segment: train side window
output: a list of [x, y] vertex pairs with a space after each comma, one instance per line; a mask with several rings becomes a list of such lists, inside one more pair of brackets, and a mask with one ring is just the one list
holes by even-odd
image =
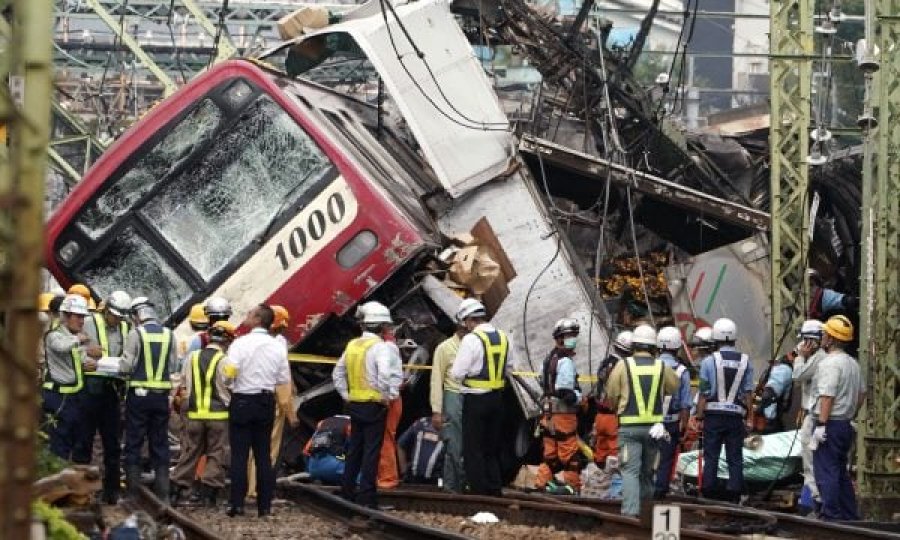
[[363, 230], [358, 233], [350, 240], [341, 247], [336, 256], [336, 260], [341, 267], [348, 269], [357, 265], [378, 246], [378, 238], [376, 234], [369, 230]]

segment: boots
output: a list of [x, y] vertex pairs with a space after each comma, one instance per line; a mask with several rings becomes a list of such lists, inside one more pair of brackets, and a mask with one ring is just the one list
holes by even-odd
[[137, 490], [141, 482], [141, 467], [138, 465], [127, 465], [125, 469], [126, 479], [126, 488], [130, 496], [133, 498], [137, 496]]
[[209, 508], [213, 508], [217, 507], [218, 503], [218, 488], [212, 487], [213, 486], [202, 485], [201, 489], [201, 493], [202, 501], [205, 506]]
[[184, 493], [186, 488], [178, 484], [174, 484], [174, 486], [171, 490], [169, 501], [171, 506], [176, 507], [180, 505], [183, 499]]
[[162, 501], [168, 500], [169, 496], [169, 470], [167, 466], [158, 466], [155, 470], [155, 475], [153, 487], [154, 494]]

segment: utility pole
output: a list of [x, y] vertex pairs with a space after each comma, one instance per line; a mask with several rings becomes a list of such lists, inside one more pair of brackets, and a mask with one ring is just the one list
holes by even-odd
[[47, 148], [50, 126], [53, 3], [49, 0], [13, 0], [12, 5], [12, 28], [0, 54], [0, 119], [9, 137], [0, 144], [0, 309], [3, 320], [2, 340], [0, 344], [0, 538], [23, 539], [30, 537], [31, 517], [30, 504], [34, 467], [37, 408], [36, 390], [37, 386], [36, 354], [39, 332], [36, 308], [43, 248], [43, 199]]
[[805, 275], [807, 264], [809, 221], [808, 195], [809, 183], [809, 139], [812, 60], [814, 51], [813, 30], [813, 5], [811, 0], [772, 0], [770, 23], [771, 107], [770, 134], [771, 170], [771, 286], [773, 358], [784, 348], [785, 339], [804, 315], [809, 294], [808, 280]]
[[[866, 137], [863, 177], [863, 188], [860, 335], [860, 363], [869, 387], [865, 408], [857, 417], [864, 419], [859, 425], [857, 451], [857, 477], [863, 511], [869, 517], [890, 519], [900, 500], [900, 372], [898, 366], [900, 330], [900, 56], [893, 50], [900, 37], [900, 0], [866, 0], [866, 52], [858, 63], [867, 78], [866, 101], [860, 122]], [[876, 32], [879, 55], [874, 49]]]

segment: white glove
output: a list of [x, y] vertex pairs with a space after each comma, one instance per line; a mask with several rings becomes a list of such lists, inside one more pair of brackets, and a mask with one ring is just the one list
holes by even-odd
[[649, 432], [650, 437], [656, 440], [663, 440], [670, 441], [670, 436], [668, 432], [662, 423], [655, 423], [651, 428]]
[[819, 444], [825, 441], [827, 437], [826, 432], [826, 426], [823, 425], [815, 427], [815, 428], [809, 441], [808, 445], [811, 450], [815, 450], [818, 448]]

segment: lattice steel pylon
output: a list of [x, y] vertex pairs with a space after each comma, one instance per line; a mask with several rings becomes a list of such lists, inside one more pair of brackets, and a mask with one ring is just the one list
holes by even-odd
[[868, 382], [869, 394], [862, 414], [857, 447], [857, 478], [864, 510], [869, 517], [891, 518], [900, 500], [900, 347], [900, 217], [900, 57], [894, 49], [900, 40], [900, 0], [876, 0], [875, 22], [881, 54], [876, 97], [874, 103], [878, 109], [878, 126], [873, 133], [868, 133], [863, 190], [862, 237], [863, 249], [861, 311], [860, 361]]
[[809, 180], [809, 139], [812, 60], [814, 51], [813, 28], [813, 5], [811, 0], [772, 0], [770, 22], [771, 107], [770, 134], [771, 172], [771, 284], [773, 347], [773, 355], [779, 354], [785, 345], [785, 339], [805, 312], [808, 295], [808, 285], [805, 273], [807, 262], [809, 223], [808, 192]]
[[13, 19], [9, 33], [0, 39], [0, 79], [5, 83], [10, 75], [10, 89], [0, 84], [0, 121], [8, 128], [9, 140], [0, 145], [0, 310], [3, 316], [2, 338], [0, 342], [0, 538], [17, 539], [30, 537], [31, 520], [30, 499], [33, 473], [37, 410], [37, 368], [36, 355], [39, 333], [36, 305], [43, 248], [43, 191], [50, 123], [53, 6], [51, 0], [15, 0], [12, 4]]

